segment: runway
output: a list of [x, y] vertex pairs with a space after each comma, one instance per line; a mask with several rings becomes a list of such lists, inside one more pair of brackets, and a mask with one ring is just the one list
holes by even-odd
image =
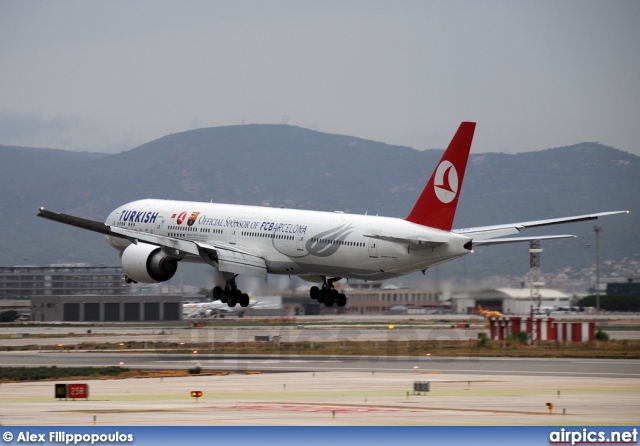
[[238, 372], [252, 371], [289, 373], [294, 372], [362, 372], [415, 373], [419, 371], [453, 374], [482, 374], [522, 376], [640, 378], [640, 360], [583, 359], [577, 358], [510, 358], [410, 356], [325, 356], [279, 355], [263, 356], [249, 355], [149, 354], [101, 353], [1, 352], [0, 357], [0, 366], [107, 366], [122, 365], [134, 369], [189, 369], [197, 365], [206, 370], [220, 370]]
[[[329, 342], [356, 341], [386, 342], [391, 340], [404, 341], [462, 341], [477, 340], [480, 333], [490, 333], [482, 324], [476, 325], [470, 324], [469, 328], [455, 328], [456, 324], [405, 324], [399, 319], [391, 330], [392, 323], [373, 325], [341, 325], [337, 324], [285, 326], [275, 324], [267, 326], [219, 326], [199, 328], [183, 327], [150, 327], [125, 325], [121, 327], [85, 326], [59, 327], [55, 326], [41, 327], [36, 325], [17, 329], [0, 327], [1, 342], [5, 346], [18, 347], [30, 345], [55, 346], [61, 343], [67, 347], [84, 343], [108, 343], [129, 342], [186, 343], [252, 342], [256, 336], [267, 336], [272, 339], [277, 337], [283, 342]], [[640, 330], [609, 331], [610, 339], [625, 340], [640, 340]]]
[[[181, 378], [164, 378], [100, 380], [80, 381], [90, 386], [89, 400], [55, 400], [53, 382], [5, 383], [0, 387], [0, 423], [4, 426], [20, 425], [73, 426], [178, 425], [229, 426], [378, 426], [436, 425], [472, 426], [575, 425], [637, 425], [640, 412], [640, 380], [620, 378], [483, 374], [454, 374], [417, 370], [403, 373], [356, 371], [264, 373], [260, 374], [198, 375]], [[429, 381], [430, 391], [419, 395], [412, 393], [414, 381]], [[189, 396], [194, 389], [204, 394], [197, 400]], [[551, 403], [556, 407], [550, 412], [547, 403]]]
[[271, 326], [245, 326], [193, 328], [187, 327], [169, 327], [165, 328], [128, 326], [120, 327], [31, 327], [15, 332], [15, 328], [10, 329], [0, 328], [0, 333], [9, 338], [2, 340], [4, 346], [47, 345], [55, 345], [59, 344], [70, 345], [86, 343], [143, 342], [207, 343], [216, 342], [249, 342], [254, 340], [256, 336], [278, 337], [282, 342], [340, 342], [344, 340], [359, 341], [420, 340], [465, 341], [478, 338], [478, 333], [489, 331], [482, 326], [467, 328], [451, 328], [451, 325], [441, 325], [406, 327], [401, 326], [390, 330], [387, 325], [372, 326], [343, 326], [337, 325], [315, 326], [280, 326], [276, 324]]
[[[280, 340], [337, 341], [345, 340], [476, 339], [479, 328], [460, 329], [448, 327], [432, 328], [338, 327], [322, 326], [288, 328], [275, 325], [256, 329], [233, 327], [209, 329], [143, 327], [99, 327], [86, 334], [87, 327], [28, 327], [33, 336], [2, 340], [30, 344], [53, 345], [60, 339], [65, 345], [65, 351], [0, 351], [0, 366], [122, 366], [132, 369], [190, 369], [199, 364], [203, 374], [182, 378], [83, 380], [91, 387], [89, 400], [61, 401], [54, 398], [54, 383], [67, 381], [4, 383], [0, 386], [0, 424], [5, 425], [133, 425], [220, 425], [225, 426], [294, 425], [390, 425], [636, 425], [640, 417], [640, 360], [581, 359], [575, 358], [494, 358], [429, 356], [425, 353], [411, 356], [363, 355], [341, 356], [306, 356], [283, 353], [278, 355], [172, 354], [111, 352], [107, 353], [88, 353], [72, 348], [73, 344], [98, 338], [117, 343], [127, 338], [190, 343], [251, 340], [254, 335], [281, 336]], [[414, 381], [430, 381], [430, 393], [419, 395], [412, 394]], [[205, 395], [196, 402], [190, 395], [190, 390], [200, 390]], [[212, 375], [212, 371], [229, 371], [227, 376]], [[551, 414], [546, 403], [553, 403], [556, 408]]]

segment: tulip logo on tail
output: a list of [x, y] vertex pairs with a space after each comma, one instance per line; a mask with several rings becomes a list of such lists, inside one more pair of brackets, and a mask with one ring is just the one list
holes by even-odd
[[435, 177], [434, 187], [437, 198], [443, 203], [447, 204], [453, 201], [457, 194], [459, 185], [458, 176], [455, 166], [450, 161], [442, 161], [436, 170]]

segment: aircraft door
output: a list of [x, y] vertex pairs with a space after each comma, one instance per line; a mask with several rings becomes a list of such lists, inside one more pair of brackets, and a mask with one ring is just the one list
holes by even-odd
[[372, 238], [369, 238], [369, 257], [373, 258], [377, 258], [378, 256], [377, 248], [378, 240], [374, 238], [370, 237]]
[[230, 229], [229, 236], [229, 243], [235, 245], [236, 243], [236, 229]]
[[296, 238], [296, 247], [298, 251], [303, 251], [304, 249], [304, 235], [297, 235]]

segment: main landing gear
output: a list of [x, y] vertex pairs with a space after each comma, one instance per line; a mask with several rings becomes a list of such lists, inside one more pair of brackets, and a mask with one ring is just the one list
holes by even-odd
[[230, 307], [235, 307], [238, 303], [242, 307], [248, 307], [249, 303], [249, 296], [238, 289], [234, 278], [226, 280], [226, 284], [224, 289], [219, 286], [213, 287], [213, 300], [219, 300], [224, 303], [225, 303]]
[[318, 302], [323, 303], [328, 307], [331, 307], [335, 302], [340, 307], [345, 307], [347, 300], [345, 294], [338, 292], [334, 287], [333, 283], [342, 279], [340, 278], [334, 278], [328, 279], [324, 278], [324, 282], [321, 288], [314, 286], [310, 288], [310, 297]]

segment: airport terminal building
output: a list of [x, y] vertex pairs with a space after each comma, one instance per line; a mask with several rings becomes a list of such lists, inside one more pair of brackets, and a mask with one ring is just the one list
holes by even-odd
[[98, 322], [171, 321], [182, 320], [182, 296], [166, 294], [135, 294], [133, 288], [123, 280], [124, 272], [120, 266], [90, 266], [86, 264], [56, 264], [49, 266], [35, 266], [27, 265], [7, 267], [0, 267], [0, 302], [30, 302], [30, 306], [13, 306], [23, 315], [32, 321], [43, 322]]
[[0, 267], [0, 299], [28, 299], [39, 296], [52, 296], [86, 294], [117, 295], [130, 293], [130, 286], [123, 281], [124, 273], [121, 267], [107, 266], [90, 266], [86, 264], [55, 264], [50, 266], [33, 266], [29, 265], [6, 267]]
[[349, 285], [351, 289], [343, 291], [349, 298], [348, 303], [347, 314], [427, 314], [444, 308], [445, 304], [441, 302], [442, 292], [438, 291], [435, 287], [431, 288], [426, 287], [414, 288], [402, 287], [377, 283], [370, 283], [362, 282]]

